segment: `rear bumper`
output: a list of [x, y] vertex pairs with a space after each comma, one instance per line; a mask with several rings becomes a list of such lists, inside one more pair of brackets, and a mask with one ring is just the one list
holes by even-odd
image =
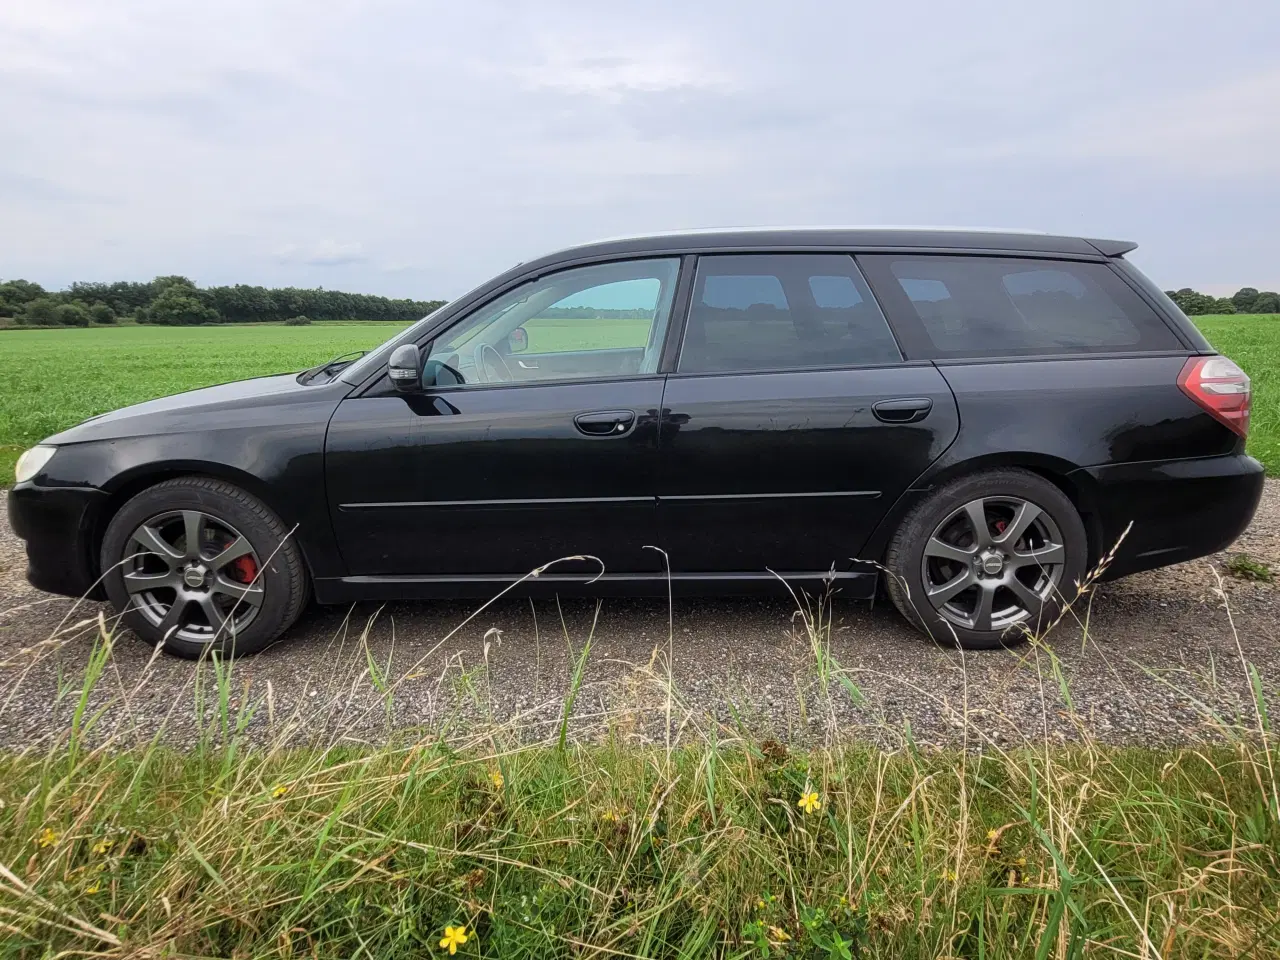
[[1200, 557], [1225, 549], [1238, 538], [1251, 522], [1263, 491], [1264, 471], [1258, 460], [1242, 455], [1108, 465], [1074, 470], [1071, 476], [1079, 488], [1092, 490], [1091, 518], [1098, 551], [1104, 554], [1113, 547], [1127, 527], [1132, 524], [1104, 578], [1111, 579]]
[[16, 535], [25, 541], [28, 562], [27, 579], [34, 587], [48, 592], [76, 597], [87, 595], [102, 600], [101, 588], [95, 588], [96, 560], [93, 556], [94, 518], [106, 499], [106, 493], [92, 488], [42, 488], [25, 484], [13, 487], [8, 494], [9, 522]]

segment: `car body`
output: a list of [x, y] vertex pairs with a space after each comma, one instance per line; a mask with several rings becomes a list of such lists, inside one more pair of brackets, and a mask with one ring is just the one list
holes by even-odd
[[[1019, 470], [1056, 488], [1078, 514], [1090, 568], [1120, 542], [1103, 575], [1111, 578], [1204, 555], [1229, 545], [1248, 524], [1261, 494], [1263, 469], [1244, 452], [1249, 383], [1231, 374], [1226, 415], [1185, 379], [1202, 357], [1230, 369], [1172, 302], [1123, 257], [1134, 244], [1026, 233], [830, 228], [686, 233], [610, 241], [572, 248], [517, 266], [444, 307], [354, 363], [312, 374], [265, 377], [192, 391], [98, 416], [44, 441], [57, 452], [8, 495], [12, 526], [27, 543], [30, 583], [57, 594], [101, 596], [103, 536], [116, 512], [144, 490], [177, 477], [205, 477], [232, 485], [264, 504], [290, 530], [314, 598], [325, 604], [374, 599], [490, 596], [518, 581], [522, 590], [725, 592], [787, 582], [834, 585], [845, 597], [872, 597], [888, 551], [906, 519], [941, 488], [983, 471]], [[420, 352], [423, 381], [395, 384], [387, 364], [405, 344]]]

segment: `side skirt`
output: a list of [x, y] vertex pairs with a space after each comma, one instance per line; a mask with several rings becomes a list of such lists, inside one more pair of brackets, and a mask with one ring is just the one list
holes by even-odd
[[[873, 571], [835, 572], [685, 573], [668, 575], [664, 573], [587, 575], [546, 573], [519, 583], [509, 594], [513, 596], [666, 596], [668, 591], [677, 596], [787, 595], [787, 585], [812, 592], [830, 589], [843, 599], [869, 599], [874, 596], [879, 574]], [[489, 599], [521, 579], [511, 575], [471, 575], [467, 576], [405, 576], [322, 578], [314, 581], [314, 597], [321, 604], [344, 604], [362, 600]]]

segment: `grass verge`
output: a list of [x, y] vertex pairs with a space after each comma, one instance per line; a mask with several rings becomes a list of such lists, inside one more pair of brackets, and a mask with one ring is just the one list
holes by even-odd
[[[904, 729], [899, 749], [886, 751], [847, 742], [824, 709], [825, 746], [801, 752], [684, 710], [659, 644], [653, 677], [666, 691], [666, 734], [637, 747], [609, 717], [595, 718], [602, 733], [589, 743], [568, 734], [591, 649], [589, 637], [571, 663], [562, 715], [542, 732], [523, 724], [441, 723], [364, 743], [320, 719], [343, 712], [345, 699], [277, 717], [271, 686], [255, 688], [250, 665], [201, 663], [172, 715], [187, 713], [198, 734], [190, 750], [164, 748], [161, 728], [139, 743], [111, 724], [150, 683], [152, 665], [128, 678], [113, 664], [111, 626], [101, 618], [72, 625], [97, 636], [81, 676], [63, 682], [66, 727], [39, 748], [0, 755], [0, 956], [417, 958], [452, 948], [469, 957], [1036, 957], [1255, 957], [1280, 955], [1280, 824], [1273, 742], [1258, 674], [1240, 658], [1255, 716], [1242, 726], [1222, 726], [1220, 743], [1177, 750], [1113, 749], [1092, 742], [1080, 717], [1081, 743], [1067, 747], [1029, 739], [1007, 750], [986, 735], [982, 722], [958, 710], [969, 749], [921, 749]], [[816, 676], [829, 698], [862, 695], [830, 653], [829, 619], [820, 606], [805, 609]], [[365, 688], [392, 713], [399, 682], [372, 659], [341, 688]], [[35, 658], [48, 655], [69, 633], [5, 660], [7, 707]], [[1036, 638], [1027, 656], [1044, 663], [1041, 685], [1068, 692], [1051, 647]]]

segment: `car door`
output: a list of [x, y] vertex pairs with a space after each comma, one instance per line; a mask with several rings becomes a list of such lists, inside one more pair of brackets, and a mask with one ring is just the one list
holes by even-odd
[[955, 403], [947, 384], [932, 364], [904, 362], [895, 339], [851, 256], [840, 254], [748, 254], [699, 257], [677, 369], [669, 378], [664, 399], [658, 514], [673, 571], [687, 575], [732, 574], [746, 576], [850, 570], [851, 560], [889, 507], [950, 444], [959, 429]]
[[[657, 367], [680, 265], [675, 257], [580, 266], [533, 279], [469, 313], [423, 348], [425, 379], [435, 381], [416, 394], [398, 395], [386, 382], [338, 405], [326, 440], [326, 473], [331, 514], [342, 554], [352, 576], [427, 581], [498, 578], [522, 575], [548, 562], [580, 554], [598, 558], [610, 576], [656, 569], [656, 554], [643, 548], [655, 540], [658, 423], [663, 381]], [[596, 562], [556, 565], [554, 573], [600, 569]]]

